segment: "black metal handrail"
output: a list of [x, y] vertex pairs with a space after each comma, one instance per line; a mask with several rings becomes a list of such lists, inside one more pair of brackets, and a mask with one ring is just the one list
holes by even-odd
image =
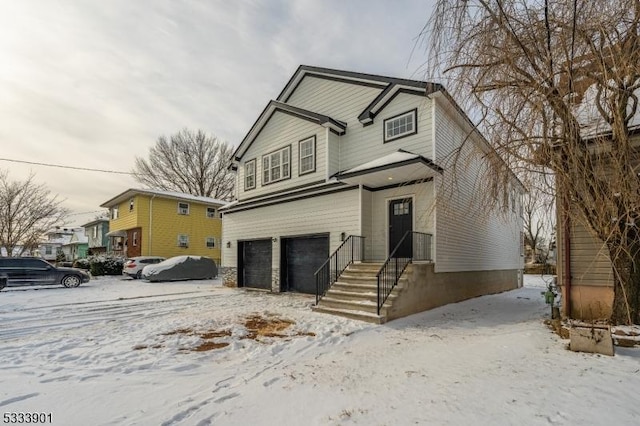
[[326, 293], [331, 286], [338, 278], [343, 271], [352, 263], [356, 260], [360, 261], [364, 260], [364, 241], [365, 237], [353, 235], [350, 235], [329, 257], [315, 273], [314, 275], [316, 282], [316, 306], [319, 301]]
[[377, 275], [377, 312], [380, 316], [380, 311], [408, 265], [415, 260], [419, 260], [432, 261], [431, 246], [432, 234], [423, 233], [414, 231], [407, 231], [392, 251], [379, 271]]

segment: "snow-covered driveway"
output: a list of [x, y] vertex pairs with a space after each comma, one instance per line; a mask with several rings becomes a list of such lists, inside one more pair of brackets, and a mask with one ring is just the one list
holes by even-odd
[[640, 416], [640, 350], [619, 348], [614, 358], [567, 352], [562, 341], [542, 324], [549, 311], [542, 299], [539, 279], [528, 277], [529, 287], [506, 293], [469, 300], [378, 326], [311, 312], [312, 297], [292, 294], [276, 295], [225, 288], [217, 280], [156, 284], [118, 278], [98, 278], [77, 289], [52, 288], [1, 291], [0, 301], [0, 414], [16, 412], [51, 413], [52, 425], [140, 424], [239, 425], [361, 424], [366, 425], [439, 424], [635, 424]]

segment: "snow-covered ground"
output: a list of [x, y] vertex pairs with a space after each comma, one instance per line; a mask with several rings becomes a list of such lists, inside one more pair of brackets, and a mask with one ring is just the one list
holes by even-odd
[[341, 424], [386, 425], [432, 424], [475, 425], [567, 425], [638, 424], [640, 417], [640, 349], [618, 348], [614, 357], [569, 352], [563, 341], [543, 324], [550, 311], [540, 293], [545, 283], [538, 277], [526, 276], [525, 288], [442, 307], [379, 326], [311, 312], [312, 296], [262, 293], [222, 287], [219, 281], [197, 281], [154, 284], [117, 277], [95, 279], [79, 288], [5, 289], [0, 294], [0, 414], [15, 412], [51, 413], [52, 425], [143, 425], [162, 424], [207, 425], [334, 425]]

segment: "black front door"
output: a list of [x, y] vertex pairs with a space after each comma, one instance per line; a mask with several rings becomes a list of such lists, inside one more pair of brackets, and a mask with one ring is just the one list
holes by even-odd
[[[388, 214], [389, 220], [389, 255], [394, 250], [407, 231], [412, 231], [413, 214], [412, 213], [412, 199], [400, 199], [390, 201]], [[402, 242], [400, 247], [396, 251], [394, 257], [412, 257], [412, 239], [410, 235]]]

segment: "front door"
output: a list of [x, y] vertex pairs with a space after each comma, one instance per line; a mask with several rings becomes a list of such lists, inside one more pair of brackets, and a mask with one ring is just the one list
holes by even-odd
[[[405, 199], [391, 200], [389, 204], [388, 218], [389, 228], [389, 255], [395, 249], [407, 231], [412, 231], [413, 218], [412, 209], [412, 198]], [[410, 234], [402, 243], [395, 252], [394, 257], [412, 257], [412, 239]]]

